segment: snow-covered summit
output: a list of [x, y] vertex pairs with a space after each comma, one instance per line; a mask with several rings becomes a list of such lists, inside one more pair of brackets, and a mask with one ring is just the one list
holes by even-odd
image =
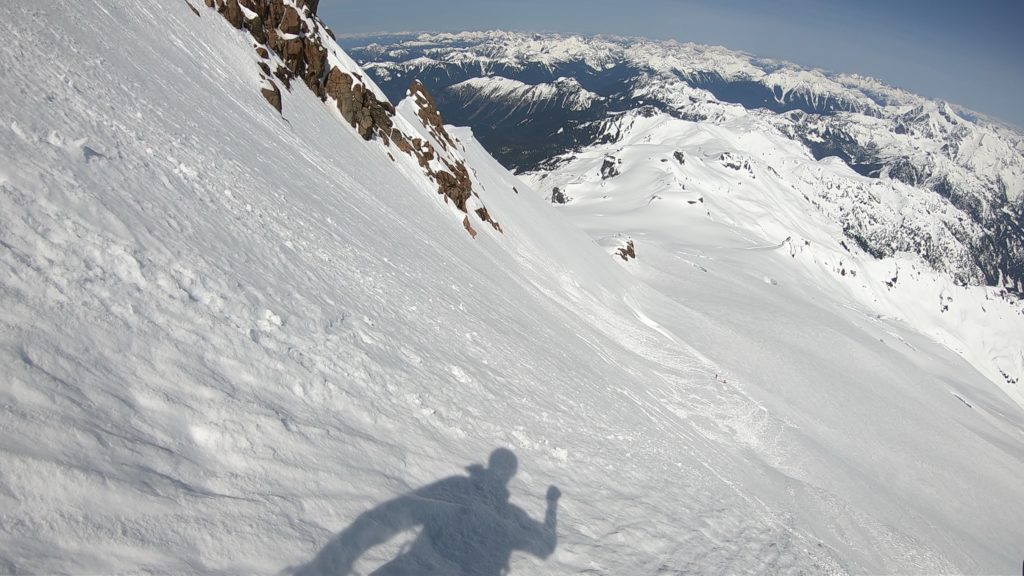
[[559, 77], [552, 82], [532, 85], [499, 76], [488, 76], [469, 79], [449, 87], [453, 92], [465, 94], [471, 102], [476, 99], [499, 101], [506, 105], [511, 102], [515, 108], [525, 108], [529, 114], [552, 105], [571, 111], [586, 110], [602, 97], [582, 87], [575, 78]]

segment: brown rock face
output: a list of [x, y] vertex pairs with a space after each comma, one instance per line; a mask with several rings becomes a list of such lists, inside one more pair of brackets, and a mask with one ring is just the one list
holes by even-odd
[[[297, 9], [279, 0], [206, 0], [208, 5], [214, 6], [234, 27], [248, 30], [258, 45], [256, 50], [262, 58], [269, 58], [268, 48], [277, 54], [285, 64], [274, 71], [274, 75], [290, 91], [292, 79], [301, 79], [315, 94], [323, 99], [328, 95], [336, 99], [343, 117], [367, 140], [378, 134], [386, 143], [392, 139], [394, 108], [389, 102], [378, 100], [374, 94], [347, 74], [337, 69], [327, 70], [327, 50], [320, 40], [319, 31], [323, 26], [315, 16], [319, 0], [296, 0]], [[257, 15], [247, 21], [242, 11], [243, 6]], [[302, 12], [312, 20], [305, 19]]]
[[270, 88], [261, 88], [261, 93], [268, 102], [280, 113], [282, 110], [282, 98], [280, 90], [276, 84], [271, 83]]
[[321, 0], [297, 0], [296, 4], [301, 8], [305, 7], [309, 9], [311, 15], [315, 15], [317, 11], [319, 2]]
[[490, 215], [486, 207], [481, 207], [475, 211], [478, 217], [483, 221], [491, 224], [493, 228], [499, 232], [503, 232], [500, 224], [493, 220]]
[[[261, 59], [269, 59], [271, 50], [284, 62], [273, 71], [273, 76], [290, 91], [293, 79], [299, 79], [320, 99], [333, 98], [343, 118], [367, 141], [377, 136], [386, 146], [393, 142], [399, 150], [416, 158], [420, 166], [438, 184], [438, 193], [464, 213], [468, 212], [467, 203], [474, 194], [471, 179], [464, 162], [439, 155], [431, 142], [405, 134], [394, 126], [395, 107], [385, 100], [379, 100], [372, 90], [368, 90], [359, 74], [350, 74], [336, 67], [328, 68], [327, 49], [320, 40], [320, 30], [330, 33], [315, 16], [320, 0], [295, 0], [295, 6], [285, 5], [284, 0], [204, 0], [207, 6], [214, 8], [235, 28], [248, 30], [256, 43], [256, 50]], [[445, 129], [443, 119], [432, 96], [420, 82], [414, 81], [408, 90], [418, 107], [417, 114], [437, 144], [446, 150], [457, 148], [456, 142]], [[270, 77], [269, 65], [261, 61], [262, 76], [267, 85], [260, 92], [280, 114], [282, 110], [282, 95], [279, 87]], [[484, 207], [475, 211], [477, 216], [500, 232], [501, 228]], [[466, 230], [475, 238], [478, 232], [471, 225], [467, 214], [463, 221]], [[256, 15], [248, 20], [242, 11], [242, 7]], [[438, 158], [445, 168], [436, 170]]]
[[617, 250], [616, 254], [620, 257], [625, 261], [636, 258], [633, 240], [628, 240], [625, 246], [621, 247]]
[[396, 128], [395, 127], [392, 131], [391, 139], [399, 149], [404, 153], [412, 155], [414, 149], [412, 144], [406, 136], [406, 135]]
[[278, 24], [278, 28], [283, 32], [287, 34], [298, 34], [302, 33], [303, 22], [298, 12], [293, 8], [287, 5], [284, 9], [284, 14]]
[[244, 17], [237, 0], [227, 0], [225, 4], [223, 14], [230, 24], [236, 28], [241, 29], [244, 21]]
[[278, 65], [274, 72], [274, 76], [278, 78], [285, 86], [289, 91], [291, 88], [291, 80], [293, 77], [291, 73], [288, 69]]
[[336, 67], [331, 68], [325, 84], [324, 93], [337, 101], [338, 108], [344, 119], [350, 123], [364, 139], [369, 140], [376, 134], [386, 142], [392, 139], [394, 108], [388, 101], [379, 101], [372, 91], [365, 89], [362, 83], [356, 84], [353, 77]]
[[[257, 44], [265, 46], [276, 53], [284, 61], [287, 78], [277, 75], [290, 90], [290, 78], [299, 77], [313, 92], [322, 98], [324, 94], [323, 88], [327, 58], [327, 51], [316, 33], [322, 26], [316, 18], [312, 20], [315, 29], [311, 30], [299, 11], [280, 0], [208, 0], [208, 4], [215, 4], [218, 10], [234, 27], [248, 30]], [[300, 10], [310, 9], [310, 15], [315, 14], [316, 2], [300, 1], [298, 3]], [[257, 15], [248, 21], [242, 12], [241, 6]]]
[[435, 100], [422, 83], [418, 80], [414, 80], [411, 84], [408, 90], [410, 96], [413, 97], [419, 109], [418, 116], [426, 127], [430, 130], [432, 134], [443, 147], [454, 146], [454, 141], [444, 128], [443, 118], [437, 108]]
[[477, 235], [476, 230], [472, 227], [468, 215], [464, 217], [463, 222], [464, 227], [471, 237], [475, 239]]
[[467, 211], [466, 203], [472, 194], [472, 184], [464, 164], [460, 162], [454, 166], [448, 165], [452, 172], [442, 170], [438, 171], [433, 175], [438, 184], [438, 189], [439, 193], [452, 200], [457, 208], [463, 212]]

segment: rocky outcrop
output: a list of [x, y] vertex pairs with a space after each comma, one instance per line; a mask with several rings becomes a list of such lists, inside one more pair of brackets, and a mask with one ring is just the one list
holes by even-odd
[[489, 223], [493, 228], [499, 232], [503, 232], [500, 224], [492, 219], [486, 207], [480, 207], [475, 212], [480, 219], [485, 222]]
[[552, 189], [551, 200], [552, 204], [565, 204], [572, 200], [570, 197], [557, 186]]
[[434, 98], [419, 80], [413, 80], [406, 94], [413, 98], [418, 108], [418, 116], [434, 137], [440, 143], [442, 147], [455, 146], [455, 142], [445, 129], [443, 119], [437, 108]]
[[[272, 50], [285, 65], [276, 67], [273, 74], [289, 91], [293, 79], [299, 79], [321, 99], [333, 98], [344, 118], [367, 140], [377, 135], [387, 143], [392, 137], [394, 108], [389, 102], [378, 99], [372, 90], [367, 89], [362, 78], [332, 66], [328, 71], [327, 50], [321, 39], [320, 30], [326, 30], [315, 16], [319, 0], [296, 0], [296, 7], [287, 5], [281, 0], [206, 0], [207, 5], [218, 10], [230, 24], [239, 29], [248, 30], [256, 43], [256, 52], [266, 60]], [[280, 98], [273, 99], [265, 93], [268, 101], [280, 111]]]
[[447, 198], [452, 200], [456, 207], [463, 212], [467, 211], [466, 203], [473, 193], [471, 180], [464, 164], [460, 162], [454, 165], [444, 162], [451, 171], [439, 170], [432, 175], [438, 184], [438, 192]]
[[[469, 221], [469, 200], [475, 196], [471, 177], [464, 162], [455, 153], [457, 142], [445, 129], [443, 119], [432, 96], [420, 82], [414, 81], [407, 91], [417, 107], [417, 115], [436, 143], [446, 154], [439, 154], [430, 141], [405, 134], [394, 125], [395, 107], [385, 99], [380, 99], [359, 73], [328, 65], [328, 53], [321, 32], [333, 37], [315, 15], [319, 0], [295, 0], [295, 6], [285, 4], [284, 0], [204, 0], [207, 6], [215, 9], [235, 28], [248, 31], [254, 40], [256, 53], [263, 60], [271, 60], [271, 52], [283, 62], [272, 73], [268, 62], [259, 62], [263, 84], [261, 94], [278, 112], [282, 112], [282, 94], [274, 78], [291, 91], [293, 80], [299, 80], [324, 101], [332, 99], [344, 119], [367, 141], [378, 137], [386, 147], [392, 143], [402, 152], [415, 157], [428, 176], [437, 183], [439, 193], [465, 215], [464, 226], [473, 238], [478, 234]], [[501, 228], [486, 209], [482, 207], [474, 210], [475, 215], [501, 233]]]
[[[392, 138], [400, 149], [415, 156], [428, 175], [438, 183], [438, 193], [442, 195], [446, 201], [450, 200], [461, 212], [468, 212], [467, 202], [476, 195], [472, 187], [472, 181], [464, 162], [456, 159], [450, 160], [439, 154], [431, 143], [418, 138], [408, 138], [395, 129], [392, 133]], [[443, 119], [431, 94], [418, 80], [414, 80], [406, 93], [412, 98], [417, 110], [417, 116], [444, 151], [455, 151], [456, 142], [444, 127]], [[495, 230], [502, 232], [501, 225], [494, 220], [484, 206], [474, 211], [482, 221], [489, 223]], [[476, 231], [466, 226], [472, 237], [476, 237]], [[438, 163], [444, 166], [443, 170], [436, 167]]]
[[628, 240], [625, 245], [619, 248], [618, 249], [615, 254], [620, 257], [625, 261], [636, 258], [636, 255], [633, 240]]
[[600, 170], [602, 181], [616, 176], [620, 174], [617, 166], [619, 162], [614, 158], [605, 158]]
[[392, 119], [396, 111], [389, 102], [378, 100], [373, 92], [365, 88], [361, 78], [357, 78], [335, 67], [328, 74], [325, 86], [325, 94], [336, 101], [340, 113], [363, 138], [368, 140], [377, 134], [387, 145], [394, 132]]
[[468, 215], [463, 218], [463, 225], [467, 232], [471, 237], [471, 238], [475, 239], [478, 233], [473, 227], [469, 219]]
[[268, 102], [280, 113], [282, 109], [282, 99], [280, 90], [277, 85], [270, 82], [268, 87], [261, 88], [261, 93]]
[[299, 78], [318, 96], [323, 97], [327, 62], [327, 52], [318, 33], [322, 26], [314, 16], [317, 4], [308, 0], [297, 0], [297, 8], [286, 4], [281, 0], [205, 0], [208, 7], [215, 8], [235, 28], [247, 30], [257, 44], [256, 49], [264, 59], [269, 56], [268, 50], [274, 52], [285, 64], [274, 73], [290, 90], [291, 79]]

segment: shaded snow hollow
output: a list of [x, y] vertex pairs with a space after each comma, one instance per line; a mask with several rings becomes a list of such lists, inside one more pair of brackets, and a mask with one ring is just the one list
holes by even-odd
[[[183, 0], [40, 2], [10, 6], [2, 23], [0, 160], [0, 571], [36, 573], [245, 573], [318, 572], [354, 531], [365, 535], [352, 568], [363, 574], [442, 533], [481, 539], [458, 550], [433, 542], [444, 573], [489, 573], [508, 560], [512, 574], [818, 573], [841, 572], [1007, 572], [1017, 570], [1024, 527], [1022, 413], [1016, 404], [958, 356], [897, 321], [872, 321], [818, 284], [802, 285], [777, 253], [725, 253], [715, 265], [721, 275], [682, 274], [674, 281], [648, 280], [628, 268], [645, 259], [643, 239], [637, 239], [637, 261], [617, 262], [529, 187], [500, 167], [464, 129], [454, 129], [481, 199], [502, 221], [504, 235], [484, 225], [473, 240], [414, 159], [357, 136], [336, 110], [300, 86], [283, 93], [283, 118], [263, 100], [252, 39], [200, 5], [198, 17]], [[513, 476], [505, 458], [486, 463], [496, 448], [511, 449], [519, 465]], [[388, 529], [362, 531], [367, 519], [385, 519]], [[427, 498], [453, 506], [422, 513]], [[541, 525], [526, 541], [513, 528]]]

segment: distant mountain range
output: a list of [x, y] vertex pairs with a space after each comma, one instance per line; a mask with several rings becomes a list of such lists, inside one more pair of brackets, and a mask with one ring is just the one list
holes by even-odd
[[1024, 275], [1024, 137], [1018, 131], [960, 107], [918, 96], [868, 77], [832, 73], [716, 47], [619, 37], [587, 37], [493, 31], [346, 40], [346, 47], [392, 101], [403, 97], [411, 79], [419, 79], [433, 92], [448, 122], [472, 127], [477, 137], [503, 165], [521, 173], [551, 170], [578, 150], [619, 139], [617, 118], [625, 113], [660, 114], [690, 121], [720, 125], [753, 124], [753, 132], [779, 134], [803, 145], [814, 159], [835, 156], [861, 174], [877, 180], [903, 198], [909, 188], [925, 191], [926, 211], [896, 213], [890, 205], [880, 206], [887, 216], [879, 217], [878, 202], [854, 202], [841, 221], [847, 236], [876, 258], [911, 251], [964, 284], [988, 284], [1021, 293]]

